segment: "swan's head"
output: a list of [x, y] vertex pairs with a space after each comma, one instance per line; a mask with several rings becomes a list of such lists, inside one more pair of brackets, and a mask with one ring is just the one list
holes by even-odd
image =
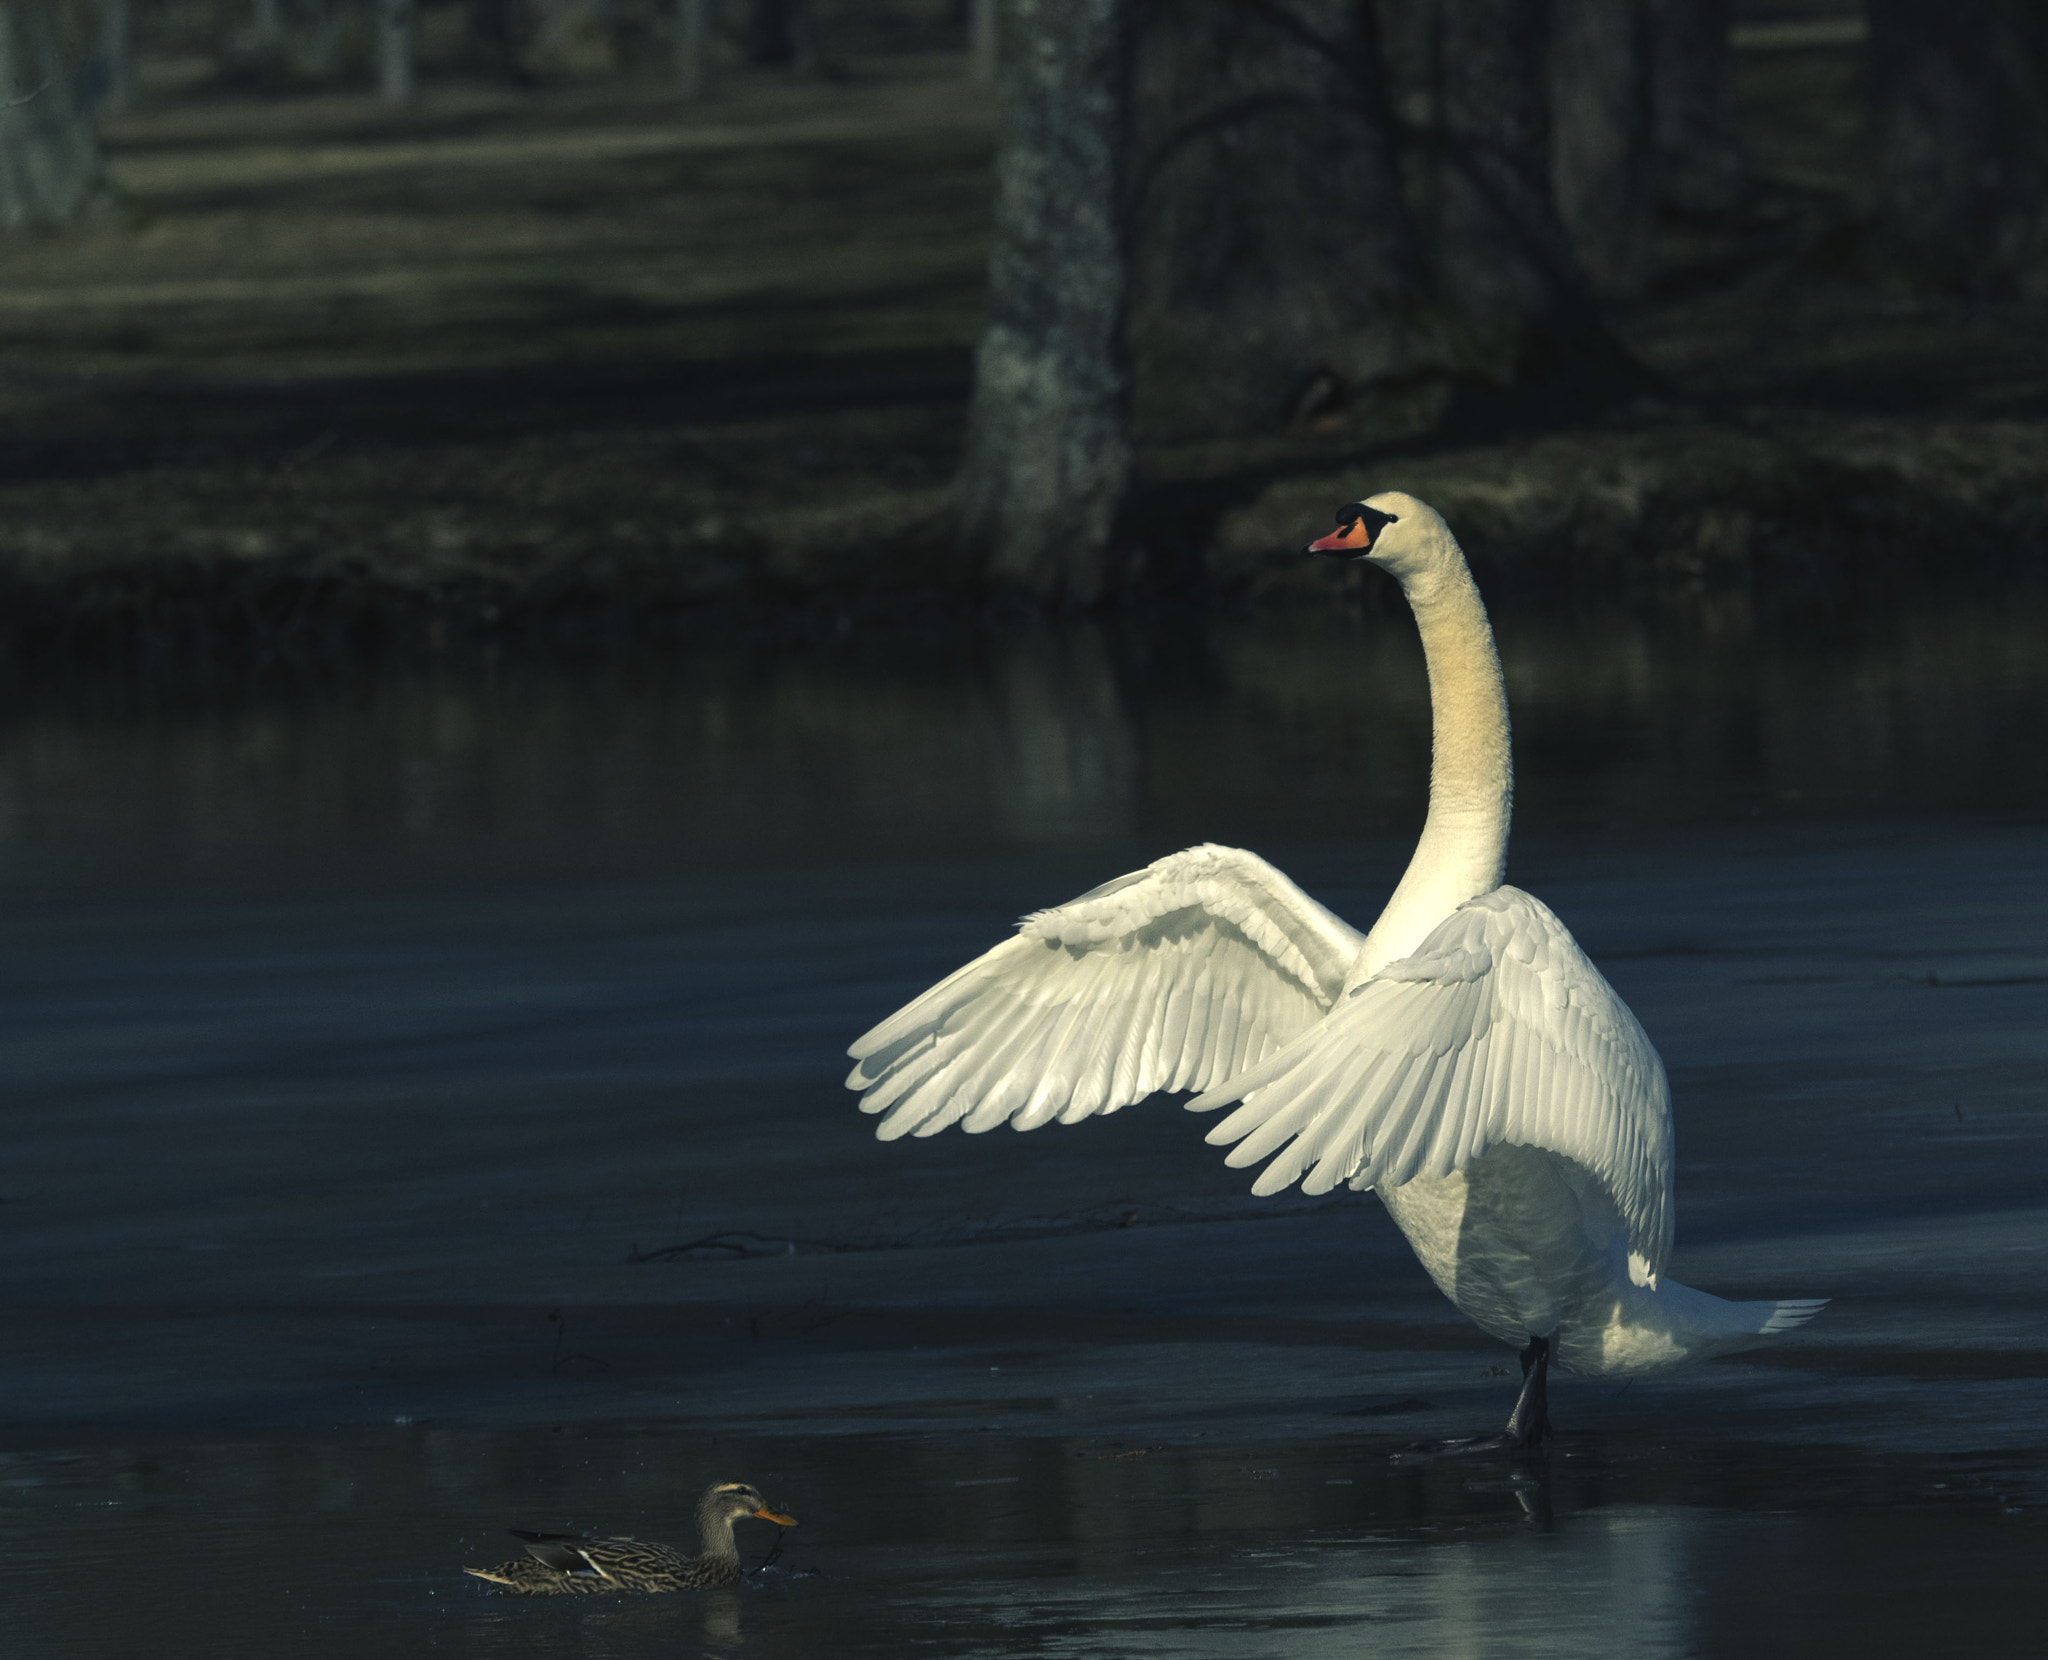
[[763, 1496], [750, 1485], [742, 1483], [718, 1483], [707, 1489], [699, 1504], [700, 1521], [710, 1526], [752, 1517], [790, 1528], [797, 1525], [794, 1518], [771, 1509]]
[[1337, 514], [1338, 531], [1309, 543], [1303, 552], [1333, 558], [1366, 559], [1385, 568], [1405, 584], [1416, 575], [1461, 557], [1444, 521], [1430, 506], [1403, 492], [1384, 492], [1340, 508]]

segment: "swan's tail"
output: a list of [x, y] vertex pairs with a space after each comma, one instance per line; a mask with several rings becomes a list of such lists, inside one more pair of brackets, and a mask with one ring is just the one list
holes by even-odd
[[1772, 1307], [1772, 1311], [1759, 1330], [1759, 1335], [1776, 1335], [1805, 1325], [1828, 1304], [1831, 1298], [1791, 1299], [1777, 1301]]
[[1655, 1370], [1684, 1361], [1695, 1361], [1757, 1348], [1809, 1322], [1829, 1299], [1726, 1300], [1666, 1278], [1630, 1294], [1629, 1314], [1605, 1336], [1601, 1371], [1615, 1373]]

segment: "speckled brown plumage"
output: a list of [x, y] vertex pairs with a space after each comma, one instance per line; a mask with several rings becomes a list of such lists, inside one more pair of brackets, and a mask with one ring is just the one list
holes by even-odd
[[697, 1507], [703, 1554], [687, 1558], [670, 1546], [626, 1537], [590, 1537], [511, 1530], [526, 1544], [528, 1556], [485, 1568], [467, 1568], [463, 1571], [501, 1587], [506, 1595], [570, 1595], [671, 1592], [735, 1584], [741, 1577], [733, 1523], [751, 1516], [783, 1526], [796, 1526], [794, 1518], [772, 1511], [757, 1490], [743, 1483], [720, 1483], [708, 1489]]

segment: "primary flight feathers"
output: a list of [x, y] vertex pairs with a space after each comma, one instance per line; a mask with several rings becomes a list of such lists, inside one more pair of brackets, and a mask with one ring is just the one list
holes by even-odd
[[1024, 918], [1017, 934], [948, 977], [853, 1043], [849, 1087], [863, 1092], [862, 1110], [887, 1114], [877, 1132], [883, 1139], [936, 1133], [955, 1123], [976, 1133], [1010, 1120], [1019, 1130], [1114, 1111], [1160, 1090], [1202, 1090], [1221, 1084], [1315, 1025], [1333, 1005], [1364, 938], [1263, 860], [1243, 850], [1205, 845], [1168, 856], [1068, 903]]

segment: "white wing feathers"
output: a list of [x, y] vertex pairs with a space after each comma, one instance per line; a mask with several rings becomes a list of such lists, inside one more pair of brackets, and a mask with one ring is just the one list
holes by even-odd
[[848, 1087], [863, 1092], [862, 1111], [888, 1114], [877, 1128], [881, 1139], [934, 1134], [957, 1122], [972, 1133], [1009, 1121], [1019, 1130], [1111, 1112], [1156, 1092], [1218, 1086], [1324, 1019], [1364, 939], [1263, 860], [1243, 850], [1207, 845], [1176, 853], [1056, 908], [1025, 917], [1018, 933], [921, 995], [854, 1043]]
[[1273, 1156], [1253, 1191], [1269, 1195], [1301, 1180], [1305, 1192], [1321, 1193], [1346, 1180], [1356, 1189], [1399, 1185], [1418, 1175], [1447, 1176], [1501, 1141], [1545, 1148], [1578, 1162], [1608, 1190], [1651, 1274], [1661, 1272], [1671, 1249], [1671, 1131], [1668, 1086], [1661, 1060], [1633, 1016], [1547, 907], [1519, 889], [1505, 886], [1460, 906], [1414, 952], [1348, 993], [1330, 1016], [1267, 1060], [1188, 1104], [1196, 1112], [1243, 1101], [1206, 1139], [1213, 1144], [1239, 1143], [1226, 1162], [1239, 1168]]

